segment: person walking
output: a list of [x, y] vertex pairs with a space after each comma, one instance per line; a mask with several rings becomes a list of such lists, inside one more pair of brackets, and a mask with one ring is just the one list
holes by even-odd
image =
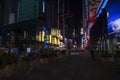
[[91, 58], [94, 62], [95, 60], [95, 54], [94, 50], [92, 50], [90, 51], [91, 57]]

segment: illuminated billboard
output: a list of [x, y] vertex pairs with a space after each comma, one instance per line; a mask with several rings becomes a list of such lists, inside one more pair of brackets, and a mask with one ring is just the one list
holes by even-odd
[[96, 17], [96, 10], [100, 1], [101, 0], [89, 0], [89, 28], [92, 28], [93, 25]]
[[120, 7], [119, 9], [120, 4], [120, 0], [109, 0], [107, 6], [107, 11], [108, 25], [108, 33], [109, 37], [120, 37]]

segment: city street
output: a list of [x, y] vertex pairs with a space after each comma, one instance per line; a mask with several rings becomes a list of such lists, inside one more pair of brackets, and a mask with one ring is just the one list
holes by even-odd
[[76, 0], [0, 0], [0, 80], [120, 80], [120, 10], [119, 8], [120, 4], [120, 0], [80, 0], [74, 1]]
[[88, 55], [84, 55], [84, 52], [83, 55], [71, 55], [66, 58], [67, 59], [52, 62], [47, 64], [40, 64], [39, 60], [36, 64], [37, 65], [27, 76], [27, 73], [25, 69], [25, 66], [23, 62], [22, 61], [19, 66], [19, 63], [18, 66], [14, 72], [13, 76], [12, 76], [7, 80], [120, 80], [120, 66], [119, 64], [111, 63], [106, 63], [99, 61], [92, 61], [91, 57]]

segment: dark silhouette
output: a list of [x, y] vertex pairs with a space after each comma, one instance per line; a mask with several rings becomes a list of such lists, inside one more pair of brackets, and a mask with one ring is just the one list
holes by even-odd
[[95, 54], [94, 50], [91, 50], [90, 52], [92, 60], [95, 61]]

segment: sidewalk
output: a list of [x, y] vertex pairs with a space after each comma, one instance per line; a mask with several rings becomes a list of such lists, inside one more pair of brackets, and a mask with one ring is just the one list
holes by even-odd
[[120, 80], [120, 65], [110, 63], [106, 63], [97, 61], [92, 61], [90, 56], [89, 55], [87, 56], [75, 55], [71, 55], [66, 59], [68, 60], [64, 61], [60, 62], [60, 61], [47, 64], [41, 64], [38, 62], [36, 62], [37, 67], [33, 70], [31, 72], [29, 75], [27, 75], [24, 67], [24, 63], [21, 63], [21, 65], [19, 65], [19, 69], [18, 67], [16, 71], [15, 69], [15, 74], [8, 80]]

